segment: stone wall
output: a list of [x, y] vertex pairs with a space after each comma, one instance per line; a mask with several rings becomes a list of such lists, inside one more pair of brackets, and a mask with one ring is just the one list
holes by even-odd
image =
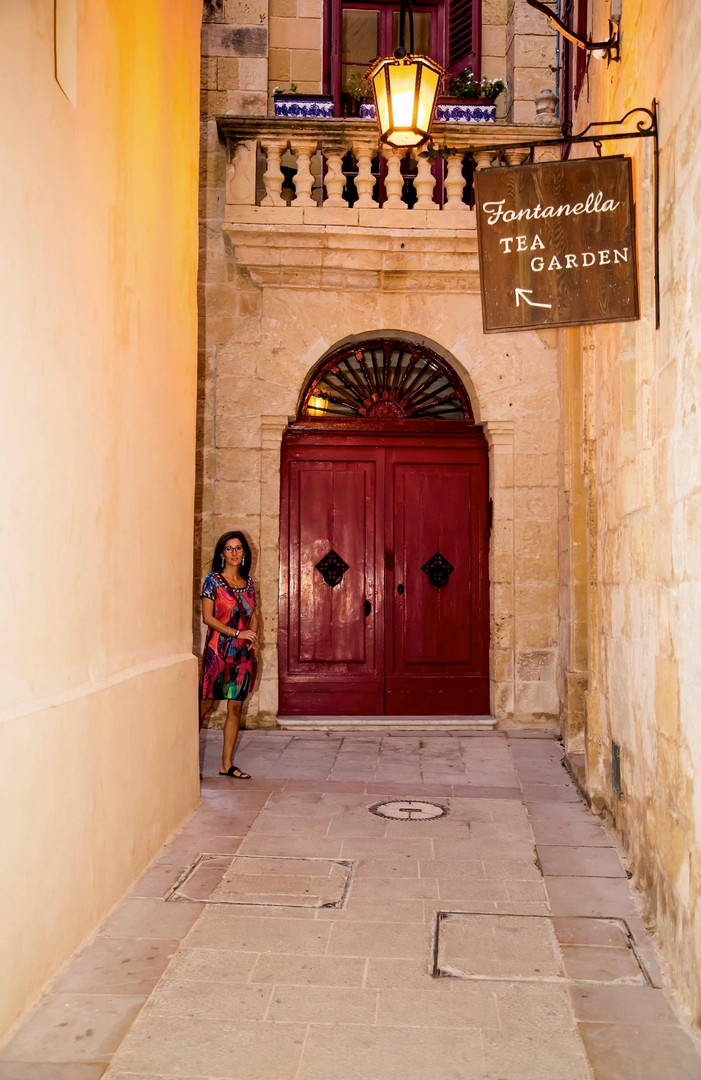
[[330, 347], [349, 336], [374, 331], [424, 338], [451, 360], [469, 391], [477, 420], [484, 425], [490, 447], [490, 478], [494, 509], [490, 570], [491, 583], [493, 712], [501, 722], [552, 724], [558, 719], [559, 702], [556, 684], [559, 424], [555, 335], [534, 333], [486, 336], [482, 334], [474, 230], [389, 229], [392, 212], [377, 211], [377, 227], [352, 229], [319, 225], [286, 227], [265, 222], [266, 211], [259, 211], [260, 223], [236, 224], [237, 208], [229, 206], [220, 244], [221, 280], [205, 286], [207, 376], [203, 387], [207, 413], [203, 458], [210, 510], [201, 523], [203, 560], [221, 531], [241, 526], [253, 542], [263, 621], [260, 683], [247, 708], [247, 724], [274, 724], [277, 707], [277, 603], [279, 576], [279, 470], [281, 437], [309, 371]]
[[[277, 86], [286, 90], [293, 82], [300, 93], [318, 93], [323, 90], [324, 0], [204, 0], [202, 41], [202, 119], [219, 115], [265, 115], [272, 107], [272, 91]], [[497, 100], [497, 117], [515, 123], [532, 124], [536, 119], [535, 99], [542, 89], [555, 90], [556, 80], [554, 72], [556, 36], [545, 17], [528, 6], [525, 0], [482, 0], [481, 73], [489, 78], [507, 80], [507, 89]]]
[[[256, 550], [264, 623], [260, 687], [248, 706], [248, 724], [273, 724], [277, 709], [276, 602], [278, 583], [279, 448], [282, 431], [309, 370], [329, 346], [350, 334], [390, 328], [427, 337], [452, 356], [473, 392], [473, 406], [484, 419], [489, 441], [495, 516], [492, 544], [492, 669], [495, 716], [552, 723], [560, 710], [556, 684], [557, 610], [557, 367], [553, 340], [532, 334], [483, 338], [478, 301], [474, 225], [469, 236], [448, 232], [437, 237], [422, 237], [420, 227], [391, 237], [392, 214], [376, 217], [374, 233], [354, 240], [347, 230], [307, 229], [304, 239], [271, 228], [263, 235], [242, 237], [222, 228], [225, 219], [236, 225], [236, 208], [225, 211], [225, 154], [217, 135], [215, 115], [261, 116], [271, 109], [271, 88], [295, 82], [301, 92], [321, 90], [322, 0], [250, 0], [242, 5], [229, 0], [207, 0], [202, 41], [202, 125], [200, 185], [200, 323], [194, 620], [195, 642], [202, 645], [198, 589], [218, 534], [236, 522], [248, 531]], [[541, 23], [521, 27], [530, 9], [520, 0], [485, 0], [483, 8], [482, 70], [491, 78], [509, 77], [511, 89], [498, 100], [499, 117], [511, 108], [534, 121], [536, 103], [524, 104], [531, 87], [553, 86], [554, 38]], [[441, 258], [445, 269], [422, 288], [414, 272]], [[527, 32], [532, 48], [517, 49], [513, 34]], [[285, 267], [283, 278], [267, 279], [263, 268]], [[397, 273], [411, 251], [411, 273]], [[470, 285], [461, 273], [469, 250]]]
[[[701, 72], [701, 26], [678, 0], [664, 6], [623, 4], [623, 47], [620, 65], [589, 61], [589, 88], [576, 117], [575, 129], [595, 119], [620, 117], [630, 108], [660, 101], [660, 329], [655, 328], [653, 146], [650, 139], [610, 145], [605, 153], [628, 153], [633, 157], [638, 230], [642, 316], [640, 322], [567, 331], [562, 362], [572, 373], [564, 380], [565, 486], [571, 497], [563, 503], [570, 573], [563, 583], [563, 595], [576, 599], [576, 606], [563, 604], [570, 633], [563, 672], [577, 679], [586, 662], [586, 763], [588, 788], [594, 805], [610, 813], [627, 847], [635, 877], [643, 888], [678, 985], [696, 1021], [701, 1022], [701, 657], [698, 643], [701, 620], [701, 444], [699, 418], [701, 403], [700, 333], [698, 312], [699, 260], [695, 209], [701, 197], [701, 164], [697, 152], [700, 111], [692, 96], [678, 90], [696, 86]], [[621, 746], [622, 798], [616, 798], [612, 785], [612, 742]], [[593, 34], [605, 37], [609, 5], [597, 3], [593, 13]], [[581, 708], [581, 692], [569, 698], [570, 713]], [[579, 731], [581, 719], [569, 715], [567, 725]], [[586, 556], [581, 555], [584, 513]], [[588, 635], [581, 615], [588, 614]]]
[[[515, 124], [533, 124], [537, 119], [535, 100], [542, 90], [554, 91], [557, 85], [555, 69], [557, 36], [545, 16], [527, 4], [525, 0], [506, 0], [506, 72], [508, 83], [504, 105], [507, 117]], [[488, 3], [484, 6], [490, 11], [492, 5]]]

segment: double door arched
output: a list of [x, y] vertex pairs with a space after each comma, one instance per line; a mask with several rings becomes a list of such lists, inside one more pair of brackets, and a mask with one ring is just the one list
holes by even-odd
[[486, 444], [481, 430], [473, 426], [467, 434], [447, 437], [409, 432], [364, 433], [290, 428], [283, 439], [281, 503], [280, 710], [281, 715], [478, 715], [489, 713], [487, 519], [488, 489]]

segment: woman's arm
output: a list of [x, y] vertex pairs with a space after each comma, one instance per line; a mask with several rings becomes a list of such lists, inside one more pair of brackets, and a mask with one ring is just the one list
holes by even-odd
[[256, 611], [254, 609], [250, 622], [250, 629], [254, 636], [250, 643], [251, 648], [255, 651], [259, 643], [258, 636], [258, 616]]

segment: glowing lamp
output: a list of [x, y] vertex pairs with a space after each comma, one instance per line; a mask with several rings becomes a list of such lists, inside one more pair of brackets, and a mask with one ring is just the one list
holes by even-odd
[[440, 84], [445, 72], [432, 58], [414, 55], [397, 56], [399, 48], [393, 57], [379, 59], [368, 74], [373, 88], [380, 139], [392, 147], [403, 148], [420, 146], [428, 141]]

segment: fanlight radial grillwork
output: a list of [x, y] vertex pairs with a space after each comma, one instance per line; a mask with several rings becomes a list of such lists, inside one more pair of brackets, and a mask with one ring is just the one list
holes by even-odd
[[334, 587], [342, 582], [344, 574], [349, 568], [348, 564], [332, 549], [316, 564], [316, 569], [319, 571], [327, 585]]
[[420, 568], [427, 574], [427, 576], [430, 582], [435, 588], [440, 589], [446, 585], [454, 568], [446, 558], [438, 551]]
[[346, 344], [325, 360], [308, 384], [304, 392], [300, 416], [305, 418], [388, 419], [429, 419], [472, 420], [469, 398], [450, 366], [440, 357], [424, 346], [407, 342], [379, 339], [355, 344]]

